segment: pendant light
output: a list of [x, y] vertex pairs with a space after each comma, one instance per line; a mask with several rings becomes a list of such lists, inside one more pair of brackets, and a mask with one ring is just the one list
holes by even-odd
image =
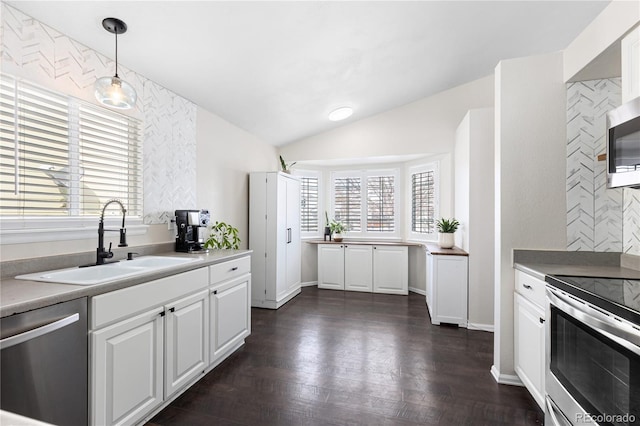
[[129, 83], [119, 78], [117, 70], [118, 64], [118, 49], [117, 45], [118, 35], [127, 32], [127, 26], [122, 20], [115, 18], [105, 18], [102, 22], [103, 27], [109, 32], [115, 35], [115, 75], [112, 77], [103, 77], [98, 79], [95, 84], [95, 97], [101, 103], [110, 107], [121, 109], [131, 109], [135, 104], [137, 97], [135, 90]]

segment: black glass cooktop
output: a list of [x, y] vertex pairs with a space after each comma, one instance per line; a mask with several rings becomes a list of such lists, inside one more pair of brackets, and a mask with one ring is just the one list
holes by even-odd
[[636, 324], [640, 325], [640, 280], [636, 279], [609, 278], [554, 275], [548, 275], [545, 280], [552, 285], [592, 304], [604, 310], [611, 312], [615, 315], [628, 320]]

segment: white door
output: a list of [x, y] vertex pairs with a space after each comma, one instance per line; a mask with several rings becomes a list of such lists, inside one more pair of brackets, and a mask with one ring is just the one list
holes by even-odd
[[372, 292], [373, 282], [372, 276], [373, 274], [372, 246], [368, 245], [344, 245], [344, 284], [345, 290], [353, 291]]
[[128, 425], [135, 424], [146, 414], [162, 403], [163, 399], [163, 322], [164, 318], [162, 308], [159, 308], [91, 333], [92, 360], [91, 365], [91, 424], [96, 426], [111, 425]]
[[208, 365], [208, 340], [209, 336], [208, 305], [208, 289], [165, 306], [166, 320], [165, 324], [166, 332], [165, 394], [167, 398], [202, 372]]
[[373, 246], [373, 291], [377, 293], [401, 294], [408, 295], [408, 246]]
[[247, 337], [250, 333], [250, 299], [251, 275], [247, 274], [222, 284], [213, 288], [210, 293], [210, 328], [211, 332], [210, 349], [211, 363], [215, 362]]
[[289, 294], [301, 285], [301, 249], [300, 226], [300, 184], [298, 180], [291, 179], [287, 179], [286, 186], [287, 199], [286, 200], [286, 216], [287, 220], [286, 227], [287, 231], [286, 260], [286, 287], [284, 296]]
[[325, 289], [329, 289], [344, 290], [345, 286], [344, 275], [344, 250], [343, 245], [333, 244], [318, 244], [318, 288]]
[[514, 337], [515, 341], [514, 350], [515, 371], [541, 407], [544, 403], [544, 376], [545, 372], [544, 363], [545, 356], [544, 317], [543, 310], [516, 292], [515, 296], [514, 329]]

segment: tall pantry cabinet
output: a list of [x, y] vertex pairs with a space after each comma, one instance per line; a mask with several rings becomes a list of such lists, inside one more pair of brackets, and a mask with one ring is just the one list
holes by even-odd
[[254, 251], [251, 256], [252, 286], [252, 307], [276, 309], [301, 292], [301, 251], [300, 228], [300, 182], [296, 177], [280, 172], [254, 172], [250, 174], [249, 239], [249, 248]]

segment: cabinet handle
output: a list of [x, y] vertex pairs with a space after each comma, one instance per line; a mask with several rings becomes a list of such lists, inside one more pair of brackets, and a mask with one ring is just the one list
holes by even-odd
[[164, 317], [165, 316], [165, 312], [163, 311], [159, 313], [160, 317]]
[[219, 290], [214, 290], [211, 292], [215, 295], [217, 295], [218, 291]]
[[171, 313], [175, 312], [175, 307], [173, 307], [169, 309], [169, 312], [173, 312]]
[[532, 286], [531, 285], [523, 284], [523, 286], [525, 289], [532, 290]]
[[232, 266], [231, 271], [235, 271], [238, 270], [238, 267], [233, 267]]
[[544, 319], [540, 317], [539, 320], [541, 324], [544, 324], [545, 320]]

